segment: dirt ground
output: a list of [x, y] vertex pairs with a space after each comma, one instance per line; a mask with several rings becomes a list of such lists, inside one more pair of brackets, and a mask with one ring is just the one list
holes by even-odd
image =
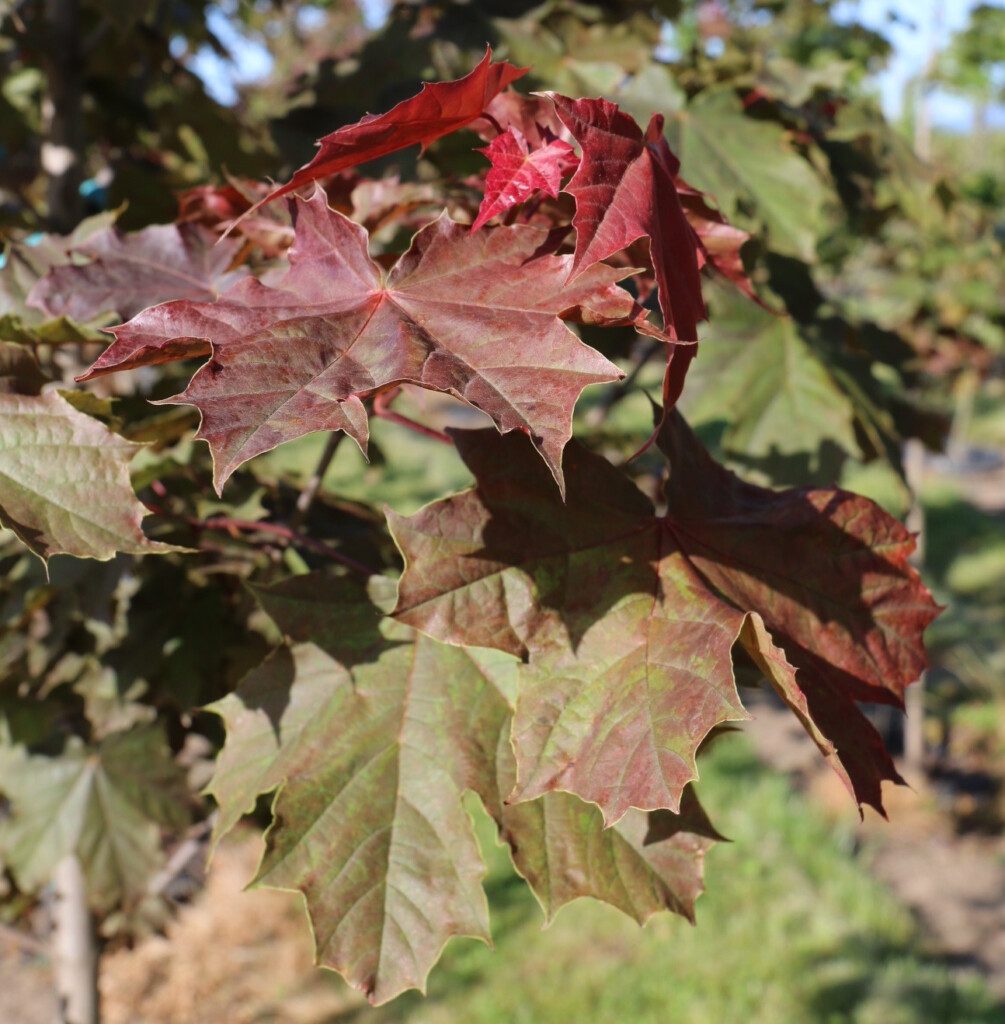
[[[244, 893], [243, 887], [255, 872], [260, 846], [250, 833], [238, 833], [238, 839], [222, 843], [208, 875], [206, 888], [169, 923], [166, 935], [143, 939], [134, 949], [113, 951], [102, 959], [101, 987], [104, 1024], [307, 1024], [334, 1018], [343, 1011], [365, 1002], [334, 976], [314, 968], [311, 941], [297, 895], [259, 890]], [[0, 1023], [5, 1024], [53, 1024], [52, 977], [44, 956], [20, 942], [13, 933], [0, 934]]]

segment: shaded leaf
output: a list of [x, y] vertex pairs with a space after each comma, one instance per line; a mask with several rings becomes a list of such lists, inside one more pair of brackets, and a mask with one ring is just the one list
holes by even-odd
[[753, 206], [754, 216], [766, 229], [769, 249], [809, 260], [813, 257], [826, 191], [810, 164], [789, 146], [786, 133], [780, 125], [745, 116], [741, 102], [730, 89], [714, 89], [701, 92], [672, 123], [673, 138], [686, 168], [687, 179], [712, 197], [727, 218], [743, 217], [745, 207]]
[[513, 722], [518, 779], [515, 796], [524, 800], [558, 788], [599, 804], [608, 822], [618, 820], [630, 807], [677, 809], [684, 785], [696, 776], [695, 753], [703, 738], [720, 722], [746, 717], [735, 690], [730, 651], [736, 641], [753, 645], [757, 660], [779, 659], [748, 621], [760, 614], [772, 641], [794, 669], [820, 736], [833, 743], [858, 800], [881, 808], [880, 779], [899, 778], [871, 728], [852, 701], [901, 698], [904, 688], [926, 664], [920, 637], [936, 608], [906, 560], [913, 543], [903, 527], [868, 500], [835, 490], [774, 492], [746, 485], [713, 462], [677, 415], [663, 427], [659, 441], [671, 464], [667, 516], [656, 516], [648, 499], [607, 462], [571, 444], [566, 452], [567, 504], [547, 494], [547, 479], [520, 438], [500, 439], [485, 431], [456, 433], [457, 447], [478, 481], [477, 489], [434, 503], [408, 519], [390, 515], [391, 528], [407, 560], [395, 615], [447, 643], [489, 645], [528, 657]]
[[320, 190], [309, 201], [298, 200], [297, 235], [288, 276], [273, 290], [254, 280], [240, 282], [216, 304], [171, 303], [149, 310], [115, 331], [116, 341], [97, 361], [86, 376], [207, 352], [211, 340], [214, 358], [196, 374], [187, 390], [171, 402], [197, 405], [203, 416], [199, 437], [210, 441], [218, 488], [243, 461], [311, 431], [343, 429], [365, 450], [368, 426], [361, 399], [391, 385], [404, 381], [455, 395], [490, 415], [501, 431], [528, 430], [557, 479], [575, 401], [588, 383], [618, 379], [620, 371], [599, 354], [581, 343], [559, 318], [595, 323], [632, 323], [644, 313], [615, 282], [620, 274], [608, 267], [593, 268], [567, 287], [571, 257], [535, 256], [547, 233], [523, 225], [474, 234], [444, 216], [423, 229], [387, 276], [368, 256], [366, 231], [328, 207]]
[[24, 346], [8, 342], [0, 342], [0, 394], [39, 395], [43, 386], [51, 379], [43, 372], [31, 350]]
[[380, 1003], [408, 987], [420, 987], [450, 935], [461, 934], [488, 939], [487, 908], [480, 884], [485, 870], [461, 797], [467, 787], [477, 792], [512, 847], [515, 862], [538, 894], [549, 916], [565, 902], [585, 894], [604, 899], [641, 920], [665, 906], [690, 916], [701, 885], [701, 861], [711, 841], [696, 800], [677, 824], [654, 836], [644, 814], [605, 832], [599, 812], [566, 794], [551, 794], [541, 804], [504, 805], [514, 775], [509, 733], [518, 662], [504, 654], [444, 646], [379, 618], [358, 582], [315, 574], [256, 591], [285, 633], [302, 642], [281, 650], [213, 708], [227, 723], [227, 739], [211, 788], [221, 807], [218, 833], [231, 827], [259, 794], [278, 788], [266, 854], [258, 876], [260, 884], [305, 892], [321, 960]]
[[726, 423], [722, 444], [726, 451], [764, 463], [805, 453], [812, 461], [828, 442], [853, 456], [861, 454], [854, 427], [856, 407], [833, 376], [833, 369], [790, 318], [770, 315], [740, 300], [716, 307], [716, 315], [702, 338], [709, 362], [698, 361], [682, 406], [695, 424]]
[[38, 395], [0, 394], [0, 521], [43, 559], [61, 553], [107, 560], [117, 552], [152, 553], [173, 550], [168, 546], [147, 539], [140, 525], [146, 509], [135, 497], [129, 480], [129, 463], [139, 447], [108, 430], [103, 424], [77, 411], [59, 395], [51, 392]]
[[50, 317], [64, 316], [80, 322], [92, 320], [100, 314], [113, 312], [125, 321], [150, 306], [173, 299], [210, 301], [246, 271], [227, 272], [241, 244], [236, 240], [218, 241], [215, 235], [198, 225], [184, 223], [180, 225], [155, 225], [134, 233], [125, 233], [113, 227], [98, 233], [73, 250], [75, 257], [88, 257], [89, 263], [74, 262], [52, 268], [32, 289], [27, 300], [29, 305], [43, 310]]
[[0, 787], [11, 804], [11, 815], [0, 824], [0, 852], [14, 873], [20, 887], [31, 892], [48, 883], [59, 861], [71, 853], [78, 857], [86, 877], [88, 903], [99, 913], [139, 899], [162, 862], [160, 828], [180, 829], [188, 822], [184, 774], [175, 764], [161, 732], [149, 727], [111, 734], [93, 750], [74, 740], [58, 757], [30, 756], [19, 750], [5, 750]]

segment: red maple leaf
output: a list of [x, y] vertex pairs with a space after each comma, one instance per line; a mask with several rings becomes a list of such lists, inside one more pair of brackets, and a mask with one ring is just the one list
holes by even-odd
[[[72, 251], [79, 261], [51, 268], [34, 286], [28, 298], [28, 305], [42, 309], [50, 316], [67, 316], [85, 323], [102, 313], [115, 312], [123, 319], [128, 319], [146, 307], [175, 298], [210, 300], [247, 272], [246, 268], [230, 269], [240, 247], [238, 241], [226, 240], [219, 244], [212, 233], [196, 224], [184, 223], [179, 225], [154, 225], [132, 233], [125, 233], [114, 227], [100, 231]], [[88, 257], [90, 262], [80, 263], [78, 257]]]
[[670, 462], [666, 515], [659, 516], [634, 484], [610, 463], [573, 443], [565, 454], [568, 500], [562, 504], [527, 443], [487, 431], [454, 433], [455, 444], [476, 478], [476, 489], [434, 503], [407, 519], [391, 515], [389, 524], [406, 558], [395, 615], [444, 642], [497, 647], [528, 658], [520, 683], [513, 730], [518, 776], [512, 799], [525, 800], [559, 788], [598, 804], [610, 824], [632, 807], [676, 809], [684, 786], [696, 776], [695, 753], [708, 732], [724, 721], [746, 717], [735, 687], [731, 654], [737, 644], [745, 649], [795, 712], [858, 801], [882, 808], [881, 781], [900, 779], [880, 739], [854, 702], [883, 700], [899, 706], [904, 689], [926, 666], [921, 636], [938, 610], [907, 559], [914, 543], [904, 527], [867, 499], [835, 489], [774, 491], [746, 484], [713, 461], [677, 413], [668, 415], [657, 441]]
[[311, 431], [343, 429], [366, 449], [368, 420], [361, 399], [404, 381], [452, 394], [487, 413], [501, 431], [522, 430], [531, 436], [561, 487], [561, 453], [571, 433], [572, 410], [581, 391], [591, 383], [619, 379], [621, 372], [598, 352], [580, 342], [562, 320], [599, 324], [633, 324], [646, 314], [616, 282], [625, 273], [606, 266], [591, 268], [569, 285], [572, 256], [537, 255], [548, 237], [544, 230], [519, 225], [475, 234], [444, 216], [422, 229], [387, 275], [368, 255], [366, 229], [328, 208], [320, 188], [311, 200], [297, 200], [296, 235], [287, 276], [273, 289], [252, 278], [241, 282], [216, 303], [172, 302], [150, 309], [113, 332], [117, 339], [93, 365], [86, 377], [212, 352], [213, 359], [196, 374], [186, 392], [169, 402], [197, 405], [203, 416], [200, 434], [213, 450], [217, 488], [243, 461]]
[[477, 230], [489, 220], [529, 198], [538, 189], [553, 198], [558, 198], [562, 177], [576, 167], [578, 162], [572, 146], [560, 139], [554, 139], [533, 150], [521, 130], [512, 126], [492, 140], [488, 147], [478, 150], [488, 157], [492, 165], [485, 182], [485, 195], [471, 230]]
[[261, 205], [301, 188], [321, 177], [326, 177], [413, 145], [427, 146], [438, 139], [466, 126], [481, 116], [494, 97], [511, 83], [525, 74], [527, 69], [518, 68], [506, 62], [491, 63], [492, 50], [488, 48], [484, 57], [474, 70], [460, 79], [447, 82], [425, 84], [419, 93], [399, 103], [387, 113], [376, 115], [368, 114], [358, 122], [341, 128], [319, 140], [319, 151], [313, 160], [299, 169], [287, 183], [271, 192], [247, 212], [252, 213]]
[[[574, 272], [580, 271], [623, 250], [638, 238], [647, 237], [665, 329], [672, 339], [696, 341], [698, 321], [706, 316], [700, 281], [700, 243], [685, 216], [674, 182], [680, 166], [663, 137], [663, 116], [654, 114], [644, 134], [637, 123], [614, 104], [602, 99], [574, 99], [550, 93], [560, 117], [582, 148], [581, 164], [566, 189], [577, 201], [573, 223], [577, 233]], [[669, 409], [680, 395], [687, 369], [696, 352], [694, 344], [671, 348], [664, 397]]]
[[729, 223], [719, 210], [709, 203], [706, 194], [689, 185], [684, 179], [678, 176], [675, 180], [675, 186], [688, 221], [701, 241], [699, 253], [699, 267], [707, 265], [725, 277], [749, 297], [761, 305], [765, 305], [756, 294], [744, 268], [740, 249], [751, 238], [750, 234]]

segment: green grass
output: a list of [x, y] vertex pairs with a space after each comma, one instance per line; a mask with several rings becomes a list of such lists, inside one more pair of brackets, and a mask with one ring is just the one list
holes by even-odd
[[608, 906], [581, 900], [562, 910], [550, 929], [541, 931], [541, 913], [525, 886], [513, 873], [506, 854], [486, 838], [495, 951], [471, 941], [454, 941], [431, 977], [426, 999], [412, 993], [383, 1008], [354, 1010], [337, 1018], [362, 1024], [609, 1024], [705, 1024], [709, 1021], [784, 1024], [855, 1022], [859, 1024], [937, 1024], [941, 1022], [1001, 1022], [1005, 1015], [976, 980], [954, 978], [947, 968], [921, 953], [917, 931], [908, 912], [874, 881], [851, 853], [853, 832], [827, 824], [785, 781], [757, 764], [745, 740], [730, 736], [702, 761], [701, 792], [715, 822], [734, 842], [716, 847], [708, 857], [708, 892], [699, 902], [697, 928], [663, 914], [642, 930]]

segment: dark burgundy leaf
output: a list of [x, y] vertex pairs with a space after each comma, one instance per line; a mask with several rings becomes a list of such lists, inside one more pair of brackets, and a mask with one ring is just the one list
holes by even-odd
[[519, 777], [513, 798], [529, 799], [558, 788], [599, 804], [609, 822], [631, 807], [676, 809], [685, 783], [695, 777], [694, 755], [703, 738], [720, 722], [745, 717], [733, 680], [731, 651], [736, 641], [745, 646], [803, 721], [860, 801], [882, 808], [880, 781], [898, 778], [874, 731], [852, 702], [885, 698], [894, 703], [925, 666], [921, 636], [937, 609], [906, 559], [913, 543], [903, 527], [866, 499], [836, 490], [771, 491], [744, 484], [714, 462], [676, 414], [658, 436], [671, 465], [667, 515], [659, 516], [631, 482], [607, 462], [571, 444], [566, 452], [567, 504], [547, 492], [548, 479], [520, 438], [501, 439], [485, 431], [456, 434], [458, 448], [477, 479], [477, 489], [433, 504], [409, 519], [391, 516], [392, 528], [406, 559], [396, 615], [446, 643], [490, 645], [528, 657], [513, 725]]

